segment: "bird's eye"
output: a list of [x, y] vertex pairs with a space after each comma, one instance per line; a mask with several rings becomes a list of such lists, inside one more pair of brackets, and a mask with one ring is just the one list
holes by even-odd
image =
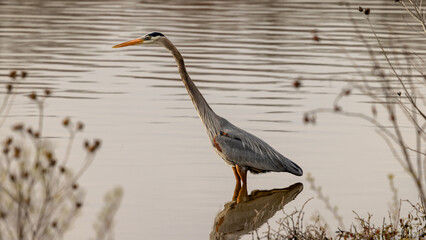
[[151, 36], [147, 36], [146, 35], [145, 40], [151, 40], [152, 37]]

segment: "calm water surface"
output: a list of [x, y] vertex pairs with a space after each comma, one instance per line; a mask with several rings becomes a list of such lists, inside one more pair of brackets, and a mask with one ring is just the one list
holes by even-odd
[[[21, 94], [37, 89], [50, 88], [53, 94], [46, 107], [46, 137], [56, 137], [58, 152], [64, 151], [68, 135], [59, 124], [65, 116], [84, 121], [87, 127], [84, 134], [78, 136], [72, 164], [78, 168], [84, 153], [78, 146], [84, 139], [95, 137], [103, 140], [102, 149], [81, 183], [87, 189], [86, 208], [67, 239], [85, 239], [93, 235], [92, 223], [102, 205], [103, 194], [114, 186], [122, 185], [125, 195], [117, 217], [115, 233], [117, 239], [205, 239], [218, 237], [218, 231], [231, 238], [251, 239], [252, 230], [265, 231], [266, 220], [273, 226], [276, 220], [283, 216], [281, 209], [290, 212], [315, 195], [305, 177], [274, 173], [249, 176], [249, 202], [234, 206], [234, 177], [231, 169], [212, 150], [204, 129], [180, 79], [173, 59], [167, 51], [158, 47], [110, 48], [116, 44], [139, 36], [151, 31], [161, 31], [175, 44], [184, 56], [190, 75], [215, 111], [236, 125], [260, 137], [301, 166], [306, 173], [311, 173], [349, 225], [355, 209], [360, 215], [371, 212], [379, 223], [386, 217], [391, 197], [387, 174], [395, 174], [400, 197], [416, 201], [416, 191], [411, 181], [388, 151], [387, 147], [371, 126], [361, 120], [341, 117], [331, 114], [320, 115], [315, 126], [303, 125], [303, 113], [311, 109], [330, 106], [346, 80], [361, 81], [347, 53], [370, 79], [371, 68], [366, 49], [358, 39], [346, 8], [335, 1], [162, 1], [56, 1], [0, 0], [0, 85], [7, 82], [10, 69], [27, 70], [30, 76], [18, 86]], [[372, 8], [372, 20], [379, 35], [425, 54], [425, 38], [406, 25], [401, 16], [404, 12], [389, 1], [359, 1], [350, 12], [368, 41], [374, 41], [363, 15], [356, 12], [358, 4]], [[37, 124], [37, 110], [27, 98], [18, 96], [6, 124], [1, 130], [1, 136], [8, 134], [8, 127], [16, 121]], [[248, 214], [246, 219], [251, 219], [250, 211], [257, 210], [266, 203], [270, 207], [263, 212], [265, 217], [244, 230], [232, 228], [241, 223], [241, 212]], [[313, 200], [306, 206], [307, 218], [319, 213], [334, 227], [336, 223], [321, 201]], [[341, 102], [345, 108], [369, 113], [368, 98], [358, 94]], [[295, 79], [302, 79], [302, 88], [296, 89], [291, 85]], [[312, 30], [317, 30], [321, 42], [312, 41]], [[236, 225], [226, 222], [235, 218]]]

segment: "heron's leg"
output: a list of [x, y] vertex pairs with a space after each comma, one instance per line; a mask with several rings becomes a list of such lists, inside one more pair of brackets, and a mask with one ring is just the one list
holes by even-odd
[[241, 188], [241, 180], [237, 170], [235, 166], [232, 167], [235, 177], [236, 181], [236, 183], [234, 193], [232, 200], [234, 201], [238, 199], [237, 198]]
[[232, 199], [232, 201], [236, 201], [238, 198], [240, 191], [241, 187], [241, 183], [239, 182], [237, 182], [235, 186], [234, 193]]
[[236, 168], [239, 176], [240, 177], [243, 184], [244, 187], [247, 183], [247, 171], [246, 169], [241, 167], [237, 165], [236, 164]]
[[232, 167], [235, 177], [236, 180], [239, 184], [241, 180], [241, 179], [238, 172], [236, 168], [236, 166], [234, 166]]

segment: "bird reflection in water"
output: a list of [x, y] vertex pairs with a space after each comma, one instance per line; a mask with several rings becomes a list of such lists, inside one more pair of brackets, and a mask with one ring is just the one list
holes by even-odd
[[303, 190], [303, 183], [296, 183], [286, 188], [267, 190], [254, 190], [248, 196], [246, 186], [241, 187], [239, 184], [236, 185], [232, 201], [225, 204], [223, 210], [217, 214], [210, 237], [211, 240], [217, 240], [238, 239], [243, 235], [247, 234], [259, 228], [269, 219], [274, 216], [276, 212], [280, 210], [288, 203], [295, 199], [298, 194]]

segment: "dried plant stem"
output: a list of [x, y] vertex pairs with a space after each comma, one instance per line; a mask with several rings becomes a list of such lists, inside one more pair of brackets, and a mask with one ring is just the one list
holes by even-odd
[[8, 105], [10, 97], [12, 96], [9, 93], [5, 95], [2, 103], [0, 107], [0, 115], [4, 114], [3, 113], [3, 112]]
[[[421, 99], [425, 101], [420, 91], [414, 84], [414, 80], [412, 76], [412, 68], [419, 72], [424, 76], [418, 68], [414, 67], [403, 69], [398, 69], [398, 66], [402, 64], [401, 59], [405, 60], [409, 67], [412, 62], [409, 51], [405, 48], [401, 52], [405, 57], [400, 59], [396, 53], [394, 53], [392, 60], [375, 30], [370, 20], [370, 11], [359, 6], [359, 10], [367, 16], [366, 20], [377, 44], [380, 52], [380, 56], [384, 57], [386, 64], [397, 81], [395, 81], [387, 75], [378, 58], [378, 54], [360, 31], [360, 30], [350, 11], [350, 5], [346, 1], [346, 5], [349, 12], [350, 19], [360, 39], [366, 47], [373, 66], [373, 71], [378, 81], [378, 86], [374, 86], [370, 85], [361, 70], [357, 69], [365, 83], [361, 85], [348, 83], [353, 87], [373, 100], [374, 104], [379, 104], [385, 109], [390, 121], [391, 126], [389, 127], [375, 119], [376, 111], [375, 107], [372, 109], [374, 118], [363, 113], [343, 111], [338, 104], [342, 97], [349, 95], [350, 91], [344, 89], [335, 97], [333, 105], [335, 109], [318, 109], [307, 112], [305, 116], [305, 122], [315, 121], [317, 113], [324, 112], [332, 112], [343, 115], [360, 118], [365, 120], [377, 127], [378, 131], [399, 163], [410, 175], [414, 181], [423, 206], [426, 206], [426, 195], [425, 191], [426, 177], [426, 152], [422, 152], [424, 147], [423, 143], [426, 141], [425, 126], [426, 128], [426, 116], [422, 108], [418, 105], [417, 96], [422, 96]], [[405, 116], [404, 120], [408, 120], [413, 130], [415, 143], [413, 147], [408, 146], [409, 142], [403, 134], [401, 128], [401, 121], [398, 116]], [[414, 9], [410, 11], [402, 0], [403, 5], [412, 16], [423, 21], [424, 17], [422, 6], [422, 2], [408, 0]], [[401, 92], [392, 91], [396, 87], [402, 88], [404, 99], [408, 101], [403, 101], [395, 95], [401, 96]], [[396, 115], [400, 108], [403, 115]], [[354, 62], [352, 58], [344, 51], [351, 61]], [[409, 154], [412, 152], [416, 154]]]
[[[387, 104], [389, 114], [390, 114], [394, 131], [398, 140], [398, 144], [402, 152], [409, 171], [415, 181], [416, 186], [420, 195], [423, 206], [426, 206], [426, 196], [423, 184], [421, 171], [422, 171], [421, 165], [422, 165], [420, 161], [417, 161], [417, 167], [418, 165], [417, 173], [412, 164], [411, 158], [407, 151], [407, 146], [404, 141], [397, 119], [394, 108], [389, 104]], [[420, 110], [412, 96], [412, 93], [409, 92], [404, 82], [399, 75], [390, 61], [386, 52], [371, 23], [368, 17], [367, 21], [374, 36], [380, 47], [381, 51], [392, 71], [397, 78], [400, 84], [404, 88], [405, 95], [410, 102], [410, 105], [418, 111], [416, 112], [423, 117], [423, 120], [426, 120], [426, 117], [422, 111]], [[416, 123], [415, 126], [419, 126], [417, 125], [415, 117], [410, 118]], [[416, 136], [417, 145], [419, 148], [418, 136]], [[404, 110], [405, 107], [404, 104], [400, 104]]]
[[6, 120], [11, 109], [16, 96], [16, 95], [13, 91], [12, 93], [8, 93], [5, 97], [5, 99], [0, 110], [0, 116], [1, 114], [0, 123], [0, 128], [1, 128]]
[[66, 149], [65, 154], [63, 158], [62, 166], [66, 166], [67, 163], [70, 155], [74, 140], [75, 136], [75, 131], [72, 130], [74, 129], [68, 128], [69, 130], [69, 138]]
[[39, 116], [39, 120], [38, 118], [39, 125], [38, 127], [39, 137], [43, 136], [41, 135], [43, 131], [43, 127], [44, 111], [44, 101], [40, 101], [38, 102]]
[[413, 19], [417, 20], [421, 25], [424, 32], [426, 34], [425, 16], [423, 12], [422, 6], [422, 2], [421, 0], [418, 4], [417, 2], [419, 1], [415, 1], [409, 0], [414, 9], [414, 11], [409, 8], [405, 3], [403, 0], [398, 2], [400, 3], [400, 5], [404, 7], [407, 12], [411, 15]]
[[[385, 58], [388, 64], [392, 70], [394, 74], [397, 78], [399, 82], [403, 88], [405, 93], [405, 95], [409, 100], [413, 107], [415, 107], [419, 114], [426, 120], [426, 116], [418, 107], [416, 103], [409, 92], [408, 91], [406, 86], [405, 85], [405, 84], [399, 75], [396, 71], [393, 65], [390, 61], [387, 54], [382, 45], [380, 40], [377, 35], [369, 19], [370, 18], [367, 18], [367, 22], [369, 23], [370, 28], [372, 31], [379, 45], [383, 55]], [[389, 84], [389, 81], [385, 81], [385, 83]], [[385, 93], [387, 93], [387, 89], [386, 88]]]

